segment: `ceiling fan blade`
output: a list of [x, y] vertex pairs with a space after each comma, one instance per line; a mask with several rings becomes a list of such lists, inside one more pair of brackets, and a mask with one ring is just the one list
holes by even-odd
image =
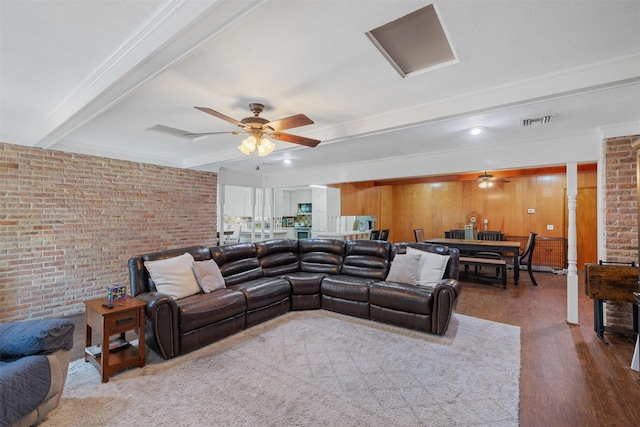
[[193, 107], [201, 111], [226, 121], [240, 127], [244, 128], [245, 126], [243, 123], [216, 111], [206, 107]]
[[292, 143], [303, 145], [310, 147], [315, 147], [322, 141], [318, 140], [304, 137], [285, 133], [273, 133], [268, 136], [274, 139]]
[[244, 132], [236, 131], [227, 131], [225, 132], [215, 132], [195, 133], [188, 133], [184, 134], [185, 136], [192, 137], [196, 137], [213, 135], [224, 134], [230, 134], [237, 135], [242, 133]]
[[147, 129], [148, 130], [158, 132], [168, 135], [187, 139], [194, 140], [202, 135], [200, 134], [192, 133], [188, 131], [176, 128], [174, 128], [158, 124], [157, 124]]
[[314, 121], [309, 118], [303, 114], [297, 114], [292, 116], [273, 121], [266, 125], [270, 127], [276, 131], [283, 130], [314, 124]]

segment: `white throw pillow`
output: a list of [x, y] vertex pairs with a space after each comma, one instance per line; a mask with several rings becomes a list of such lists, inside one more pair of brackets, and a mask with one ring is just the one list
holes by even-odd
[[158, 292], [169, 295], [173, 299], [179, 299], [199, 293], [200, 289], [196, 280], [192, 267], [194, 260], [193, 255], [186, 253], [176, 257], [154, 261], [145, 261], [144, 264], [156, 286]]
[[420, 254], [397, 254], [394, 258], [391, 264], [390, 271], [385, 281], [409, 284], [414, 284], [416, 280], [419, 262], [421, 258]]
[[197, 282], [204, 293], [209, 293], [215, 290], [225, 288], [226, 286], [224, 279], [218, 266], [213, 260], [207, 260], [205, 261], [198, 261], [194, 262], [193, 267]]
[[415, 284], [423, 286], [434, 287], [443, 277], [450, 255], [441, 255], [416, 249], [411, 247], [406, 247], [406, 254], [417, 254], [421, 255]]

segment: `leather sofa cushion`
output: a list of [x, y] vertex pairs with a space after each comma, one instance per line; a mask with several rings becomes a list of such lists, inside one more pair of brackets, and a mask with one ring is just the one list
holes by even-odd
[[276, 277], [263, 277], [234, 285], [230, 288], [240, 291], [245, 295], [247, 307], [247, 311], [266, 306], [291, 296], [291, 287], [288, 281], [282, 278]]
[[320, 288], [322, 280], [327, 276], [327, 274], [321, 273], [309, 273], [300, 272], [296, 273], [292, 273], [281, 276], [290, 282], [292, 289], [292, 295], [312, 295], [320, 293]]
[[299, 244], [300, 272], [307, 272], [333, 274], [339, 274], [343, 260], [346, 243], [345, 241], [334, 239], [300, 239]]
[[340, 274], [353, 276], [370, 278], [378, 280], [384, 280], [388, 272], [391, 252], [391, 245], [389, 242], [376, 240], [355, 240], [347, 242], [345, 250], [345, 256]]
[[300, 266], [298, 252], [298, 241], [286, 239], [274, 239], [255, 243], [258, 259], [265, 276], [274, 276], [300, 271]]
[[219, 289], [207, 294], [199, 294], [181, 299], [177, 301], [180, 312], [180, 331], [183, 333], [191, 331], [202, 327], [234, 316], [243, 313], [246, 309], [246, 300], [244, 294], [236, 290], [226, 288], [224, 289]]
[[321, 289], [323, 295], [354, 301], [365, 302], [369, 302], [369, 285], [372, 281], [371, 279], [344, 275], [338, 275], [334, 276], [327, 276], [322, 280]]
[[227, 287], [262, 277], [263, 271], [257, 257], [257, 251], [255, 245], [251, 243], [240, 243], [232, 245], [214, 247], [210, 248], [212, 258], [218, 265], [226, 283]]
[[392, 282], [380, 281], [371, 283], [369, 290], [370, 304], [399, 311], [426, 315], [431, 314], [433, 302], [433, 290], [430, 288], [407, 284]]

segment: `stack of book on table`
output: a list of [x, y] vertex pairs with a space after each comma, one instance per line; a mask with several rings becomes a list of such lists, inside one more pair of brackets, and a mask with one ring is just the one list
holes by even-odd
[[[119, 337], [114, 339], [110, 340], [109, 346], [109, 350], [112, 351], [121, 350], [119, 349], [125, 348], [129, 346], [129, 342]], [[101, 344], [97, 344], [85, 348], [86, 352], [93, 357], [97, 357], [100, 356], [102, 350], [101, 348]]]

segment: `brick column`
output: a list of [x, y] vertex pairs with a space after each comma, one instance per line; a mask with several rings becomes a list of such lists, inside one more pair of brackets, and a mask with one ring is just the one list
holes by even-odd
[[[615, 262], [638, 262], [638, 205], [636, 189], [637, 185], [637, 151], [632, 147], [632, 143], [640, 138], [637, 134], [636, 136], [631, 136], [606, 139], [604, 146], [604, 212], [606, 261]], [[632, 328], [632, 305], [628, 303], [621, 303], [611, 302], [606, 304], [606, 315], [607, 325], [627, 329]]]

